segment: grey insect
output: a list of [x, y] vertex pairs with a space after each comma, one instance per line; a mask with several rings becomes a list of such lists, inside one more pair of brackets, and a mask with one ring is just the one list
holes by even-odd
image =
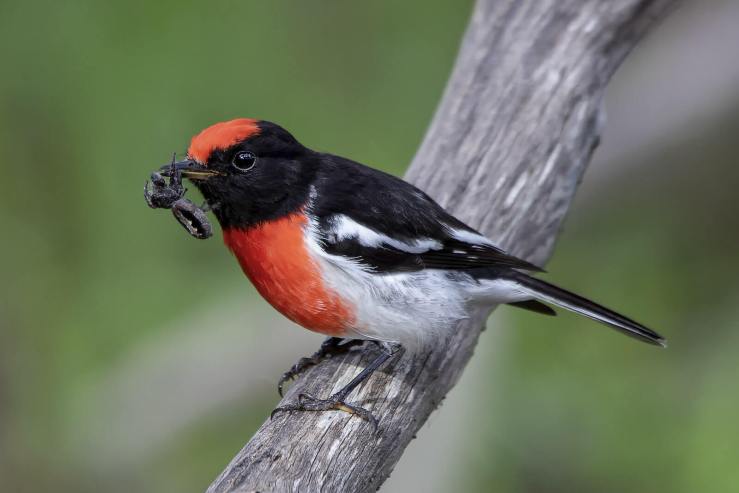
[[156, 209], [170, 209], [177, 220], [187, 231], [192, 236], [199, 239], [206, 239], [212, 236], [212, 226], [208, 220], [205, 210], [184, 197], [187, 190], [182, 184], [181, 173], [175, 169], [173, 158], [172, 166], [168, 172], [170, 182], [166, 180], [165, 176], [158, 172], [152, 172], [151, 179], [152, 188], [147, 180], [144, 187], [144, 197], [149, 207]]

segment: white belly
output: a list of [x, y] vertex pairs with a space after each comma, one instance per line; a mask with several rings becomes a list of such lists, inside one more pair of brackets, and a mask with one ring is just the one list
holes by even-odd
[[369, 268], [348, 257], [330, 254], [321, 248], [317, 239], [319, 235], [315, 223], [305, 230], [305, 241], [309, 251], [322, 273], [323, 280], [327, 288], [332, 290], [346, 303], [354, 309], [354, 321], [351, 327], [346, 327], [348, 338], [376, 340], [401, 343], [408, 349], [417, 348], [445, 336], [445, 331], [454, 326], [454, 322], [467, 317], [471, 303], [490, 305], [528, 299], [532, 297], [520, 291], [514, 282], [499, 280], [477, 280], [462, 271], [450, 271], [427, 269], [414, 272], [403, 272], [384, 274], [372, 272]]
[[371, 273], [357, 263], [341, 257], [335, 258], [324, 253], [319, 259], [319, 265], [324, 274], [327, 286], [332, 289], [355, 309], [355, 324], [347, 330], [349, 338], [377, 340], [400, 343], [410, 350], [430, 343], [446, 335], [444, 331], [453, 326], [453, 322], [466, 318], [471, 303], [495, 304], [522, 300], [528, 297], [516, 289], [515, 284], [509, 281], [477, 281], [467, 274], [437, 270], [383, 274]]

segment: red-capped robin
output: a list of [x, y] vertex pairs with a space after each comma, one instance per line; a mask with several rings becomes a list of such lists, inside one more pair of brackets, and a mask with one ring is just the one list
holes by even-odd
[[[643, 342], [664, 346], [666, 341], [656, 332], [599, 304], [527, 274], [542, 269], [502, 251], [495, 243], [448, 213], [424, 192], [396, 177], [339, 156], [314, 151], [300, 144], [289, 132], [274, 123], [252, 119], [237, 119], [212, 125], [192, 138], [186, 160], [175, 163], [174, 169], [196, 184], [223, 228], [224, 241], [260, 294], [277, 310], [297, 324], [330, 337], [312, 358], [304, 358], [283, 376], [280, 385], [326, 355], [341, 351], [361, 341], [376, 341], [382, 348], [381, 354], [343, 389], [324, 400], [303, 394], [297, 403], [277, 410], [343, 410], [375, 422], [369, 411], [344, 402], [348, 394], [389, 358], [405, 349], [416, 349], [444, 337], [446, 330], [468, 313], [469, 304], [506, 304], [553, 316], [551, 304], [599, 321]], [[162, 168], [164, 175], [173, 167], [169, 165]]]

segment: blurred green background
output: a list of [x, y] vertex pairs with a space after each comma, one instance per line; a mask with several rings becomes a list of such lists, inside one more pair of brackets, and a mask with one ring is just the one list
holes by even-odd
[[[150, 171], [186, 149], [190, 136], [213, 122], [244, 115], [273, 120], [293, 131], [303, 143], [401, 174], [410, 161], [439, 100], [471, 8], [471, 1], [289, 2], [285, 1], [141, 2], [28, 2], [1, 0], [0, 5], [0, 163], [2, 167], [0, 275], [0, 491], [203, 491], [277, 403], [276, 379], [297, 357], [317, 347], [322, 338], [291, 326], [259, 299], [219, 240], [195, 241], [166, 213], [145, 207], [141, 188]], [[612, 119], [548, 267], [551, 279], [624, 311], [667, 335], [671, 347], [661, 352], [569, 315], [548, 319], [502, 309], [495, 314], [465, 377], [411, 446], [384, 490], [393, 491], [739, 491], [739, 363], [739, 273], [737, 213], [739, 106], [735, 2], [689, 2], [644, 43], [616, 76], [607, 103]]]

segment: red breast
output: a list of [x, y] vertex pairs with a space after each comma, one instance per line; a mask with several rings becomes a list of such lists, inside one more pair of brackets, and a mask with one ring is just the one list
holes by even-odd
[[354, 320], [354, 311], [333, 291], [325, 286], [318, 266], [305, 245], [305, 230], [308, 220], [303, 213], [295, 213], [245, 229], [232, 228], [224, 230], [224, 242], [237, 258], [243, 270], [259, 292], [272, 306], [293, 321], [310, 330], [332, 336], [341, 337]]

